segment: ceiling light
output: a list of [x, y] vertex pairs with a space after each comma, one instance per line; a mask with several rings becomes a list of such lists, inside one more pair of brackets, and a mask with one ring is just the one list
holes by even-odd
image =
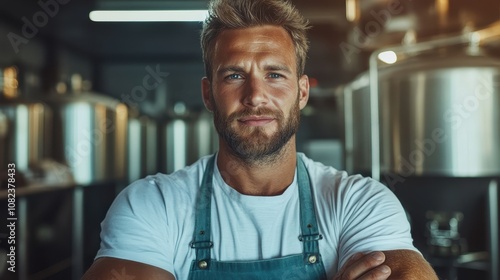
[[358, 17], [358, 5], [357, 0], [346, 0], [346, 17], [349, 22], [353, 22], [357, 21]]
[[382, 61], [388, 64], [393, 64], [397, 62], [398, 58], [397, 59], [397, 54], [393, 51], [385, 51], [378, 54], [378, 58]]
[[97, 10], [89, 12], [89, 18], [95, 22], [203, 22], [208, 15], [208, 10]]

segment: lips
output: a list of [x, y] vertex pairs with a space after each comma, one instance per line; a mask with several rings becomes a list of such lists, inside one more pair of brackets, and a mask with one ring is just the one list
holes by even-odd
[[253, 126], [262, 126], [274, 121], [275, 118], [270, 116], [246, 116], [238, 119], [238, 121], [246, 125]]

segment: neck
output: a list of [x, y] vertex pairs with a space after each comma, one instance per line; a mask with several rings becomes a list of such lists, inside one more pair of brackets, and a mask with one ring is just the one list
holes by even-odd
[[222, 177], [226, 183], [240, 193], [247, 195], [266, 196], [270, 196], [282, 194], [293, 181], [295, 173], [296, 163], [296, 157], [295, 140], [293, 137], [281, 150], [280, 152], [271, 158], [267, 158], [261, 161], [249, 162], [236, 156], [228, 150], [230, 148], [221, 141], [220, 148], [218, 153], [217, 164]]

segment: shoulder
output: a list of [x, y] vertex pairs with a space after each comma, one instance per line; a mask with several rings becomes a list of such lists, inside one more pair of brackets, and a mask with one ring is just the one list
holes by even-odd
[[129, 209], [137, 213], [144, 213], [150, 211], [156, 212], [180, 205], [184, 207], [194, 202], [209, 156], [199, 159], [196, 163], [170, 174], [165, 174], [159, 173], [155, 175], [151, 175], [133, 182], [120, 192], [113, 203], [109, 211], [118, 210]]
[[197, 191], [201, 182], [209, 158], [209, 155], [201, 158], [191, 165], [170, 174], [157, 173], [138, 180], [132, 183], [123, 190], [121, 194], [127, 196], [131, 196], [143, 197], [152, 194], [161, 194], [162, 196], [169, 193], [188, 193]]
[[171, 174], [158, 174], [138, 180], [129, 185], [118, 195], [108, 211], [105, 218], [101, 224], [101, 247], [96, 258], [108, 257], [128, 260], [142, 263], [158, 267], [168, 271], [174, 271], [173, 261], [176, 248], [176, 240], [184, 227], [190, 227], [192, 219], [198, 189], [208, 158], [203, 158], [192, 165]]
[[360, 175], [349, 175], [348, 173], [309, 159], [302, 154], [301, 156], [307, 168], [312, 184], [315, 195], [320, 204], [328, 205], [330, 210], [336, 216], [338, 221], [347, 220], [350, 214], [360, 215], [360, 213], [368, 215], [374, 211], [392, 213], [403, 211], [401, 204], [393, 192], [388, 187], [377, 181], [369, 177], [364, 177]]
[[339, 196], [345, 196], [349, 194], [365, 191], [369, 189], [373, 191], [383, 191], [381, 192], [389, 191], [386, 186], [385, 186], [379, 182], [368, 177], [364, 177], [360, 175], [350, 175], [345, 171], [334, 168], [315, 161], [309, 158], [305, 155], [299, 152], [298, 154], [305, 164], [312, 181], [316, 188], [320, 188], [324, 191], [334, 191]]

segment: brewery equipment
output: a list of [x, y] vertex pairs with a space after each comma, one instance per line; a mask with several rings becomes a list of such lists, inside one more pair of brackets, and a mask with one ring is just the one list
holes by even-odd
[[[439, 275], [455, 280], [456, 275], [475, 278], [489, 275], [489, 279], [498, 279], [499, 248], [498, 235], [498, 196], [497, 187], [500, 175], [500, 133], [497, 126], [500, 121], [500, 59], [489, 53], [500, 37], [500, 22], [483, 29], [462, 33], [456, 36], [440, 37], [429, 41], [379, 49], [370, 56], [370, 69], [345, 87], [343, 97], [344, 110], [346, 166], [350, 172], [361, 172], [381, 180], [393, 190], [411, 216], [413, 237], [416, 245], [436, 268]], [[425, 220], [429, 209], [435, 213], [463, 213], [448, 220], [449, 230], [439, 229], [446, 219]], [[392, 54], [392, 60], [386, 60], [385, 54]], [[458, 234], [457, 224], [464, 225]]]
[[155, 174], [158, 170], [158, 126], [156, 121], [146, 116], [139, 116], [137, 111], [129, 116], [128, 125], [128, 133], [127, 154], [128, 158], [127, 175], [128, 183], [149, 175]]
[[128, 110], [126, 106], [111, 98], [88, 92], [78, 94], [66, 95], [52, 95], [46, 98], [54, 113], [53, 138], [51, 156], [57, 160], [68, 164], [74, 174], [74, 178], [77, 183], [85, 185], [98, 182], [111, 181], [118, 181], [125, 178], [126, 162], [126, 149]]
[[217, 133], [213, 125], [212, 115], [205, 111], [195, 112], [188, 111], [183, 103], [177, 103], [173, 111], [165, 121], [162, 127], [160, 139], [161, 150], [164, 160], [162, 163], [162, 171], [168, 173], [173, 172], [195, 162], [200, 157], [214, 153], [218, 147]]
[[[380, 71], [378, 79], [379, 87], [380, 166], [381, 172], [394, 172], [409, 175], [485, 176], [500, 175], [500, 132], [497, 128], [500, 116], [500, 60], [480, 55], [474, 56], [461, 53], [410, 60]], [[350, 84], [345, 92], [346, 122], [346, 132], [348, 139], [346, 151], [349, 160], [346, 164], [350, 171], [367, 173], [372, 167], [370, 98], [369, 75], [364, 74]]]
[[8, 163], [15, 163], [18, 171], [22, 173], [28, 170], [30, 164], [36, 163], [47, 157], [51, 140], [51, 131], [52, 111], [44, 102], [30, 101], [18, 99], [3, 99], [0, 104], [0, 166], [5, 168]]

